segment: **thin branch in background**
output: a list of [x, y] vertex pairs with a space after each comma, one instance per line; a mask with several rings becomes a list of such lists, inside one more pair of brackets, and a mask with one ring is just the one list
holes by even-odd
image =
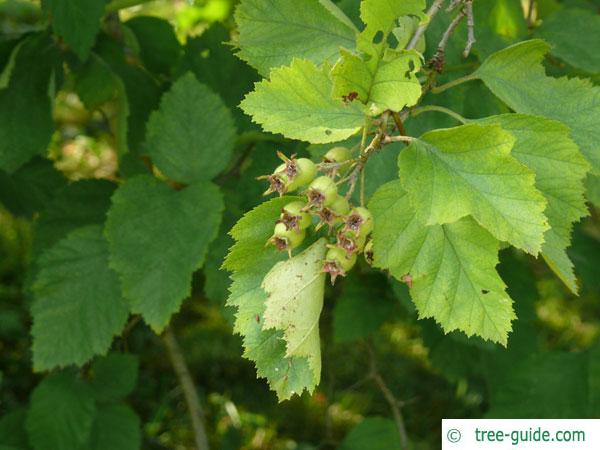
[[467, 17], [467, 28], [468, 26], [467, 42], [465, 48], [463, 52], [463, 57], [466, 58], [468, 57], [472, 48], [476, 41], [474, 31], [474, 20], [473, 11], [472, 0], [465, 0], [465, 5], [464, 9], [466, 13]]
[[464, 117], [450, 109], [441, 106], [433, 105], [426, 105], [424, 106], [416, 107], [411, 110], [409, 115], [413, 117], [425, 112], [431, 112], [431, 111], [444, 113], [452, 117], [463, 124], [468, 123], [469, 119], [464, 118]]
[[414, 140], [414, 138], [410, 136], [386, 136], [381, 140], [381, 144], [388, 144], [396, 142], [403, 142], [409, 144]]
[[197, 450], [209, 450], [209, 445], [204, 420], [204, 413], [190, 372], [178, 343], [170, 327], [168, 327], [163, 335], [163, 339], [167, 352], [184, 395], [194, 434]]
[[409, 50], [413, 48], [417, 45], [418, 41], [424, 33], [429, 25], [431, 21], [441, 8], [445, 0], [435, 0], [429, 9], [426, 14], [428, 17], [428, 21], [418, 27], [407, 46], [406, 49]]
[[528, 5], [526, 21], [528, 25], [529, 28], [532, 28], [534, 24], [533, 18], [533, 14], [535, 6], [535, 0], [529, 0]]
[[454, 31], [461, 21], [467, 14], [464, 7], [459, 12], [449, 25], [442, 37], [438, 45], [436, 52], [433, 57], [427, 64], [440, 74], [442, 70], [445, 62], [445, 50], [449, 40]]
[[388, 403], [392, 412], [397, 429], [399, 434], [401, 446], [404, 450], [408, 449], [408, 437], [401, 408], [405, 404], [395, 397], [395, 396], [385, 382], [378, 369], [375, 354], [371, 346], [367, 343], [367, 348], [370, 359], [370, 377], [379, 389]]

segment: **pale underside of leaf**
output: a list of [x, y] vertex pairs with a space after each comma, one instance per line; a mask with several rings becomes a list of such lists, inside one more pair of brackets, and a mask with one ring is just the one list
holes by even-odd
[[287, 196], [273, 199], [263, 203], [244, 215], [231, 230], [230, 235], [236, 240], [222, 266], [228, 270], [232, 271], [230, 293], [227, 304], [237, 309], [234, 330], [243, 337], [244, 356], [255, 363], [258, 377], [266, 378], [270, 386], [277, 394], [279, 400], [289, 399], [293, 394], [300, 394], [305, 390], [312, 392], [319, 380], [315, 379], [306, 357], [286, 357], [286, 345], [281, 331], [272, 329], [263, 330], [265, 305], [267, 300], [267, 294], [261, 287], [264, 278], [276, 263], [286, 257], [285, 253], [278, 252], [271, 246], [264, 246], [273, 232], [273, 227], [284, 205], [299, 198]]
[[323, 265], [325, 254], [327, 249], [325, 240], [321, 239], [300, 254], [288, 260], [279, 263], [273, 267], [263, 280], [262, 286], [268, 295], [264, 317], [264, 329], [274, 328], [283, 331], [286, 348], [286, 356], [298, 356], [307, 358], [315, 379], [320, 380], [321, 363], [320, 340], [318, 324], [323, 304], [325, 276]]

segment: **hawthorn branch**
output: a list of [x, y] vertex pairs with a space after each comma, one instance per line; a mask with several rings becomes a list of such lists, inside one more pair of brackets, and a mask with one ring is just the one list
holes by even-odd
[[474, 20], [473, 11], [472, 0], [465, 0], [465, 7], [464, 9], [466, 13], [467, 17], [467, 28], [468, 26], [467, 42], [465, 48], [463, 52], [463, 57], [466, 58], [468, 57], [472, 48], [476, 41], [474, 33]]
[[168, 327], [163, 336], [163, 340], [176, 375], [183, 392], [187, 406], [193, 430], [197, 450], [209, 450], [208, 440], [206, 430], [204, 423], [204, 413], [190, 372], [182, 352], [171, 328]]
[[439, 43], [436, 51], [433, 57], [428, 64], [432, 68], [439, 73], [443, 70], [443, 68], [445, 61], [445, 50], [451, 36], [459, 24], [462, 20], [467, 14], [466, 9], [462, 8], [449, 25], [445, 31]]
[[404, 402], [398, 400], [385, 382], [378, 369], [376, 358], [375, 354], [371, 346], [367, 344], [367, 347], [370, 359], [370, 372], [369, 376], [374, 382], [382, 394], [389, 405], [392, 412], [397, 429], [399, 434], [401, 445], [403, 449], [408, 449], [408, 436], [401, 408], [404, 406]]
[[406, 49], [409, 50], [413, 48], [417, 45], [418, 41], [424, 33], [428, 27], [431, 21], [441, 8], [445, 0], [435, 0], [429, 9], [426, 14], [428, 17], [428, 21], [418, 27], [407, 46]]
[[416, 107], [409, 111], [409, 116], [413, 117], [425, 112], [438, 112], [446, 114], [452, 117], [456, 120], [464, 124], [469, 122], [469, 120], [459, 114], [448, 108], [436, 105], [423, 105], [425, 106]]

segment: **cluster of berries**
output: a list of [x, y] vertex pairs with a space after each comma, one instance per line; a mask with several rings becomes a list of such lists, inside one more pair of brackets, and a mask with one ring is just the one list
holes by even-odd
[[[364, 251], [367, 262], [371, 263], [372, 255], [372, 243], [366, 241], [373, 228], [373, 219], [371, 214], [365, 207], [353, 207], [346, 198], [338, 193], [338, 187], [335, 180], [337, 176], [343, 176], [351, 167], [353, 163], [350, 151], [344, 147], [336, 147], [331, 149], [324, 155], [322, 164], [318, 165], [306, 158], [287, 157], [281, 153], [277, 155], [284, 161], [272, 174], [258, 178], [268, 180], [270, 185], [265, 195], [275, 192], [281, 195], [304, 188], [302, 194], [306, 199], [291, 202], [284, 206], [275, 227], [273, 236], [267, 241], [281, 251], [288, 251], [291, 255], [291, 250], [301, 245], [306, 236], [306, 230], [314, 224], [316, 232], [322, 228], [327, 225], [330, 235], [335, 236], [335, 243], [329, 244], [322, 271], [329, 273], [333, 284], [338, 276], [344, 276], [356, 263], [358, 254]], [[316, 176], [319, 170], [323, 172], [323, 176]]]

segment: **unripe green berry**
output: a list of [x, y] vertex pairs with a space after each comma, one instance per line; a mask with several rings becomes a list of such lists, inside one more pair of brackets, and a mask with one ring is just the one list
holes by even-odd
[[320, 176], [313, 181], [309, 186], [306, 193], [309, 205], [318, 208], [327, 207], [333, 204], [337, 199], [337, 187], [334, 181], [330, 177], [324, 176]]
[[301, 201], [295, 201], [289, 203], [282, 208], [282, 212], [278, 222], [284, 224], [288, 230], [293, 229], [297, 231], [305, 229], [311, 225], [312, 219], [309, 213], [305, 212], [306, 203]]
[[352, 254], [349, 258], [344, 250], [338, 247], [331, 247], [326, 254], [323, 271], [330, 274], [332, 284], [334, 284], [337, 277], [340, 276], [345, 276], [348, 271], [350, 271], [355, 264], [357, 259], [356, 254]]
[[328, 163], [342, 163], [348, 161], [348, 164], [342, 164], [337, 167], [327, 170], [327, 173], [333, 175], [337, 173], [344, 175], [347, 172], [351, 165], [350, 158], [351, 160], [352, 155], [349, 149], [345, 147], [332, 147], [323, 157], [323, 162]]
[[348, 200], [343, 196], [337, 195], [335, 199], [329, 207], [333, 212], [339, 216], [343, 216], [347, 214], [350, 210], [350, 206]]
[[293, 229], [289, 229], [282, 223], [276, 223], [273, 236], [270, 238], [269, 243], [273, 244], [278, 250], [282, 251], [286, 250], [289, 252], [300, 245], [303, 241], [306, 235], [305, 229], [298, 231]]
[[373, 229], [373, 219], [372, 215], [369, 210], [363, 207], [356, 207], [351, 210], [350, 214], [346, 217], [345, 221], [344, 231], [348, 231], [356, 235], [360, 235], [367, 236]]
[[313, 181], [317, 173], [317, 168], [315, 163], [309, 159], [305, 158], [301, 158], [297, 159], [291, 159], [286, 164], [286, 173], [292, 182], [290, 190], [294, 190], [307, 185]]
[[341, 217], [348, 213], [350, 207], [348, 202], [343, 196], [337, 195], [333, 203], [328, 207], [323, 207], [318, 211], [318, 215], [320, 219], [320, 223], [319, 227], [324, 224], [326, 224], [331, 228], [332, 228], [338, 225], [342, 222]]

